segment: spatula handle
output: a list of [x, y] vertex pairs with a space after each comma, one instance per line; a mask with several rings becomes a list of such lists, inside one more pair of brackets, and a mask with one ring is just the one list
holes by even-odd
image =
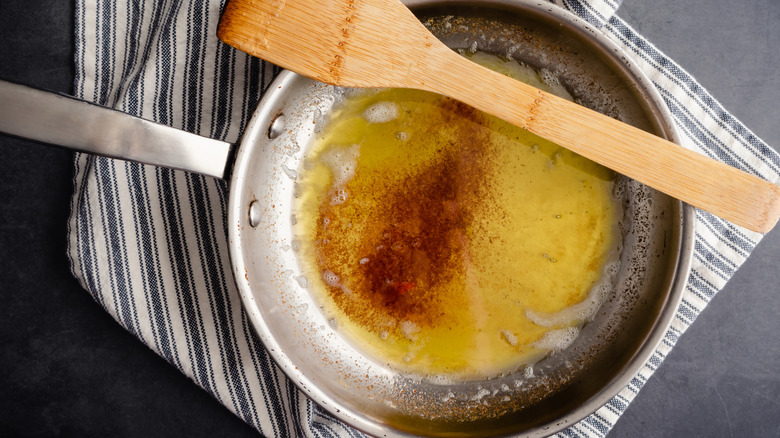
[[[746, 228], [760, 232], [769, 232], [780, 218], [780, 187], [762, 179], [579, 105], [489, 70], [471, 62], [453, 52], [429, 79], [426, 85], [431, 90], [451, 97], [524, 128], [542, 137], [557, 143], [583, 156], [667, 194]], [[480, 78], [478, 87], [473, 80], [464, 81], [463, 77]]]

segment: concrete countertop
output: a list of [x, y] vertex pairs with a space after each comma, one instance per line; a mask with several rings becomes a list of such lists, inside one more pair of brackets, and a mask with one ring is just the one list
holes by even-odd
[[[115, 323], [72, 278], [65, 253], [66, 229], [71, 191], [72, 153], [0, 135], [0, 397], [0, 435], [151, 436], [257, 436], [253, 430]], [[753, 255], [699, 317], [637, 397], [610, 435], [615, 437], [678, 436], [780, 436], [780, 230], [768, 233]], [[780, 10], [776, 0], [625, 0], [618, 14], [695, 77], [723, 105], [773, 148], [780, 149]], [[72, 91], [73, 0], [3, 0], [0, 4], [0, 78], [67, 93]]]

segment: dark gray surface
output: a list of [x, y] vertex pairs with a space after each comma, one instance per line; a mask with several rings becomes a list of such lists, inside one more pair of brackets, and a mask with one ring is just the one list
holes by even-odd
[[[65, 248], [72, 168], [71, 153], [0, 136], [0, 346], [0, 435], [131, 436], [252, 436], [254, 431], [116, 324], [70, 276]], [[710, 304], [634, 401], [611, 435], [617, 437], [652, 436], [780, 436], [780, 268], [780, 232], [773, 230], [723, 291]], [[690, 72], [737, 117], [773, 147], [780, 148], [780, 4], [775, 0], [625, 0], [619, 14]], [[64, 92], [72, 90], [72, 0], [0, 0], [0, 77]]]
[[[776, 229], [767, 235], [748, 260], [698, 318], [643, 389], [613, 430], [613, 437], [651, 437], [688, 436], [724, 437], [761, 437], [780, 436], [780, 232]], [[780, 149], [780, 5], [777, 0], [625, 0], [618, 14], [690, 73], [733, 114], [776, 150]]]
[[[0, 436], [123, 436], [134, 437], [167, 436], [257, 436], [256, 432], [122, 328], [81, 288], [71, 275], [66, 254], [66, 226], [72, 189], [72, 152], [0, 136]], [[63, 92], [72, 92], [73, 0], [0, 0], [0, 78]]]

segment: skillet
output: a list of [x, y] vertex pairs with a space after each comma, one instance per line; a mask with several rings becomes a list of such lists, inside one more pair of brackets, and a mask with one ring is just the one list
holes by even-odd
[[[336, 91], [287, 72], [277, 79], [255, 113], [238, 145], [208, 140], [65, 97], [47, 95], [10, 84], [1, 84], [3, 106], [0, 128], [5, 132], [106, 155], [194, 171], [230, 180], [229, 233], [234, 272], [246, 308], [256, 330], [279, 365], [305, 393], [336, 416], [365, 431], [375, 434], [489, 435], [515, 433], [545, 435], [583, 418], [613, 396], [646, 360], [665, 331], [679, 301], [688, 267], [692, 220], [690, 208], [630, 181], [624, 181], [628, 206], [621, 267], [612, 297], [569, 349], [536, 365], [533, 379], [515, 372], [486, 381], [461, 382], [446, 386], [415, 376], [401, 375], [361, 356], [329, 325], [306, 290], [295, 259], [291, 222], [296, 169], [303, 156], [317, 114], [327, 114]], [[459, 16], [471, 31], [500, 32], [530, 43], [526, 49], [512, 55], [535, 67], [556, 71], [583, 104], [629, 118], [635, 124], [674, 139], [671, 119], [650, 84], [603, 36], [574, 17], [543, 4], [504, 2], [438, 3], [420, 2], [411, 5], [451, 47], [465, 48], [471, 36], [455, 32], [444, 32], [446, 16]], [[551, 47], [568, 47], [569, 56], [553, 60]], [[502, 47], [484, 48], [501, 54]], [[139, 149], [139, 145], [152, 145], [148, 150]], [[33, 113], [50, 119], [31, 118]], [[290, 154], [300, 145], [304, 151]]]

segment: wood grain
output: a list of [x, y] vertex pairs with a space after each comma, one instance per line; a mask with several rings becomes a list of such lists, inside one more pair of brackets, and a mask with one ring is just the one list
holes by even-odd
[[772, 229], [780, 217], [780, 188], [776, 185], [631, 126], [489, 70], [465, 59], [442, 44], [398, 0], [229, 0], [217, 31], [221, 40], [243, 51], [305, 76], [334, 85], [357, 87], [400, 87], [421, 89], [446, 95], [526, 129], [592, 160], [676, 198], [751, 230], [765, 233]]

